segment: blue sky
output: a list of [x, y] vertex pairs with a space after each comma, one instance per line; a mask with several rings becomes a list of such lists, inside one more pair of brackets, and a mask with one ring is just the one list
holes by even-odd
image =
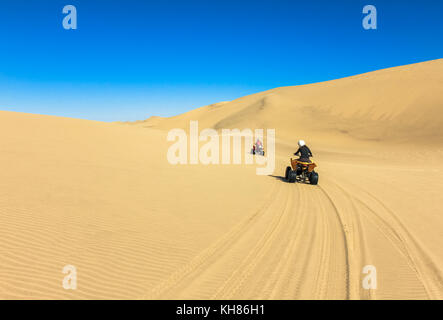
[[[443, 57], [443, 1], [433, 0], [410, 1], [404, 0], [347, 0], [327, 1], [269, 0], [265, 1], [199, 0], [116, 1], [108, 0], [0, 0], [0, 109], [106, 121], [143, 119], [153, 115], [170, 116], [212, 103], [229, 100], [275, 87], [319, 82], [389, 67], [435, 59]], [[364, 30], [362, 26], [363, 7], [368, 4], [375, 5], [378, 11], [378, 30]], [[62, 8], [69, 4], [76, 5], [78, 17], [78, 30], [64, 30]]]

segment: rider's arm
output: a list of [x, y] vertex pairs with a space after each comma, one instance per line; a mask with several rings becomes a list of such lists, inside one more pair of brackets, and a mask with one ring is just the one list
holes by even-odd
[[300, 154], [300, 148], [299, 148], [296, 153], [293, 154], [296, 155], [296, 156]]
[[311, 150], [310, 151], [309, 147], [306, 146], [307, 149], [309, 153], [310, 158], [311, 157], [313, 157]]

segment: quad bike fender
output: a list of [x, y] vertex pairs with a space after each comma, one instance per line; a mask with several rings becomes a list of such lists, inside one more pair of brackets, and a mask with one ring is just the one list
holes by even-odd
[[312, 172], [317, 166], [314, 162], [310, 163], [300, 161], [297, 159], [292, 159], [291, 157], [291, 168], [292, 166], [293, 170], [297, 170], [297, 165], [306, 166], [308, 170], [308, 172]]

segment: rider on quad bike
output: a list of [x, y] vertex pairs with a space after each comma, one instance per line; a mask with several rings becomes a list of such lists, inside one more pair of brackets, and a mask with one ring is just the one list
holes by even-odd
[[308, 180], [311, 185], [317, 185], [319, 177], [318, 173], [314, 169], [318, 166], [309, 159], [309, 158], [313, 156], [312, 153], [303, 140], [298, 141], [299, 148], [297, 152], [293, 154], [301, 157], [298, 159], [291, 159], [290, 163], [291, 165], [286, 168], [285, 175], [285, 180], [291, 183], [298, 182], [302, 182], [306, 183]]
[[298, 142], [299, 148], [296, 153], [293, 154], [300, 157], [298, 160], [302, 162], [311, 163], [310, 157], [313, 157], [312, 153], [308, 146], [306, 146], [306, 144], [304, 140], [299, 140]]
[[257, 139], [256, 143], [253, 146], [252, 150], [252, 154], [256, 155], [256, 154], [264, 156], [265, 154], [265, 153], [264, 149], [263, 144], [260, 139]]

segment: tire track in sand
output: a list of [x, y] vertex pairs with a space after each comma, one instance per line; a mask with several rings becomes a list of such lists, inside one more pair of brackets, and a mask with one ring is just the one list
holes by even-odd
[[265, 237], [267, 244], [256, 246], [260, 253], [253, 252], [244, 260], [212, 297], [218, 299], [237, 299], [241, 298], [256, 299], [321, 299], [343, 297], [347, 297], [347, 287], [342, 280], [346, 278], [345, 256], [346, 252], [340, 225], [334, 215], [328, 215], [331, 209], [330, 204], [326, 201], [322, 201], [324, 196], [317, 187], [301, 184], [285, 184], [288, 191], [289, 200], [281, 213], [274, 211], [274, 215], [280, 217], [280, 222], [276, 227], [270, 226], [268, 232], [273, 236]]
[[333, 208], [335, 215], [340, 226], [341, 235], [343, 240], [345, 252], [345, 269], [346, 297], [347, 300], [356, 298], [357, 295], [351, 284], [354, 283], [354, 278], [351, 272], [351, 263], [352, 255], [350, 247], [350, 238], [349, 231], [346, 226], [344, 219], [340, 213], [339, 209], [330, 195], [325, 189], [325, 188], [318, 184], [318, 189], [322, 191], [327, 200]]
[[288, 226], [284, 223], [291, 219], [287, 216], [289, 215], [293, 200], [292, 200], [290, 189], [285, 186], [284, 190], [285, 194], [283, 197], [283, 201], [282, 209], [274, 213], [274, 217], [265, 233], [259, 240], [254, 248], [243, 260], [240, 265], [225, 282], [215, 293], [212, 297], [214, 299], [228, 299], [235, 296], [236, 294], [244, 285], [253, 274], [255, 269], [272, 247], [279, 235], [282, 227]]
[[441, 299], [443, 290], [443, 277], [437, 265], [423, 247], [419, 244], [417, 239], [413, 236], [396, 214], [380, 199], [368, 191], [357, 186], [352, 186], [362, 192], [367, 197], [357, 196], [352, 194], [343, 186], [336, 183], [334, 184], [343, 191], [351, 201], [361, 208], [358, 212], [362, 212], [379, 230], [405, 258], [410, 268], [421, 282], [426, 293], [430, 299]]
[[174, 272], [164, 281], [144, 295], [141, 299], [161, 299], [169, 292], [179, 285], [182, 284], [198, 275], [201, 271], [206, 269], [210, 265], [214, 263], [240, 239], [250, 228], [253, 225], [259, 220], [268, 212], [268, 208], [274, 204], [278, 198], [278, 194], [282, 192], [282, 185], [276, 181], [273, 186], [273, 188], [263, 205], [251, 215], [234, 227], [212, 245], [199, 254], [186, 264]]
[[352, 241], [348, 226], [334, 200], [324, 188], [301, 184], [288, 184], [277, 181], [273, 191], [262, 208], [230, 231], [218, 241], [175, 272], [164, 282], [146, 294], [145, 298], [229, 299], [247, 298], [252, 299], [321, 299], [334, 298], [349, 299], [358, 297], [358, 291], [350, 284], [354, 279], [351, 274], [350, 260], [352, 256], [351, 247]]

